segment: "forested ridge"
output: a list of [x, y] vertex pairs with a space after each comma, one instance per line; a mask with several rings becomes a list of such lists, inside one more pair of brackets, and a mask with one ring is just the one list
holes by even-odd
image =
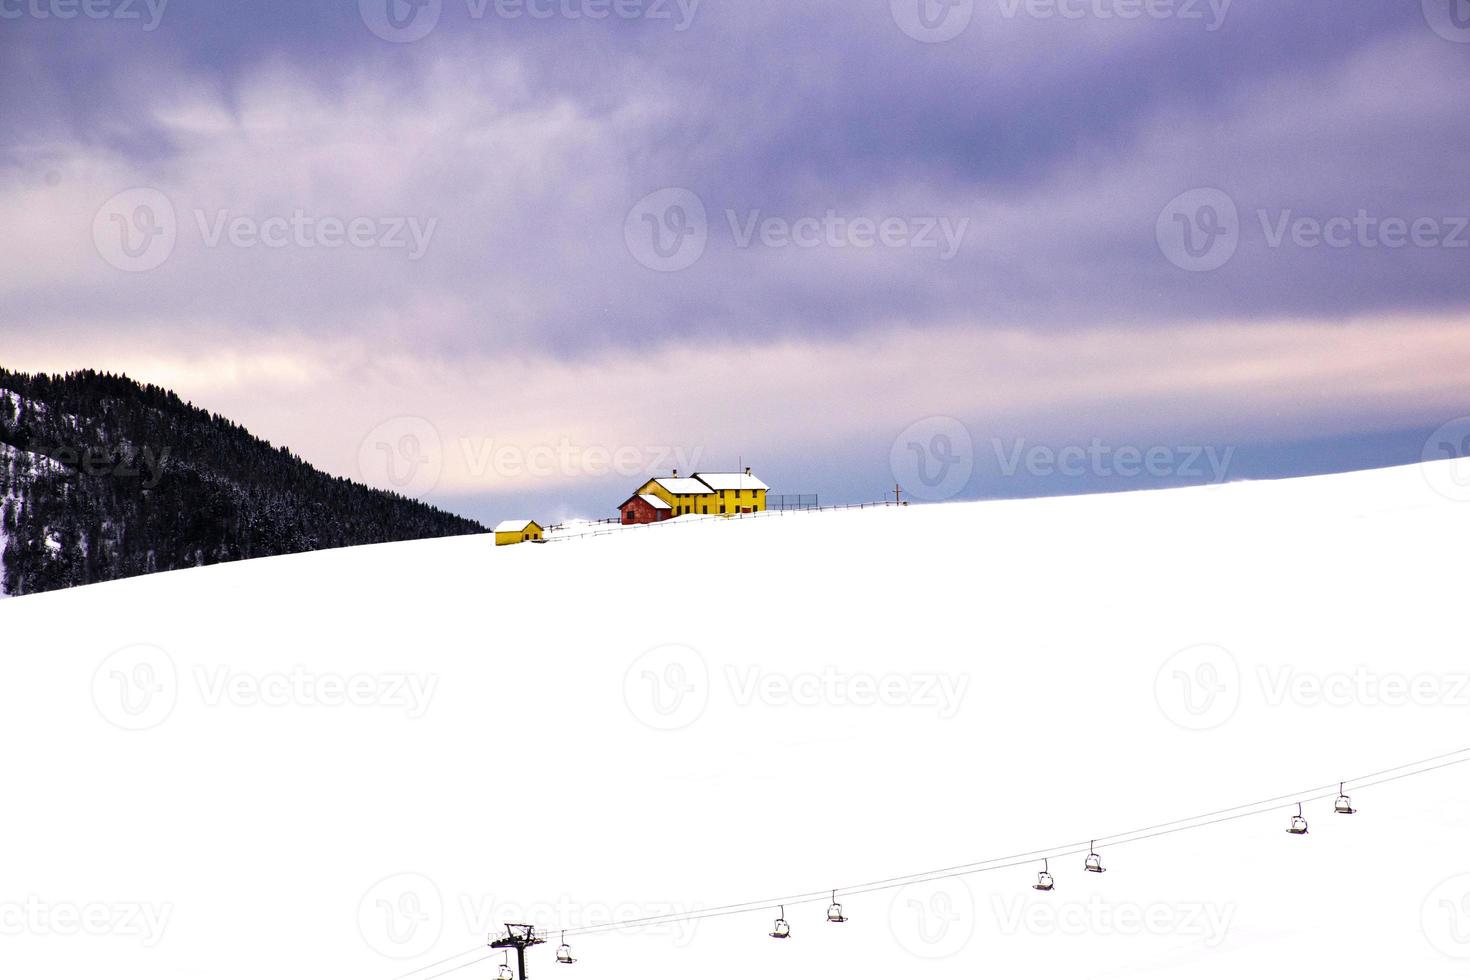
[[20, 595], [148, 573], [235, 560], [354, 545], [483, 532], [483, 525], [409, 498], [322, 473], [284, 447], [275, 447], [230, 420], [187, 403], [171, 391], [119, 375], [87, 371], [58, 375], [16, 373], [0, 368], [0, 593]]

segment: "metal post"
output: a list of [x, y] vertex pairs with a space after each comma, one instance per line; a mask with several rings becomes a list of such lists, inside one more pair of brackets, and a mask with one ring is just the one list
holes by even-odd
[[524, 924], [506, 924], [506, 936], [489, 942], [490, 947], [495, 949], [516, 948], [519, 971], [519, 980], [527, 980], [525, 961], [525, 949], [530, 946], [543, 944], [546, 940], [536, 937], [533, 926]]

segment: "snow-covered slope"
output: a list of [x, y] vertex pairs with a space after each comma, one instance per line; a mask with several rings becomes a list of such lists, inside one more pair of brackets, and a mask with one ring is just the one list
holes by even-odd
[[[485, 933], [508, 920], [577, 925], [842, 886], [1088, 839], [1320, 785], [1470, 745], [1470, 660], [1463, 620], [1470, 514], [1449, 463], [1314, 479], [1108, 496], [789, 515], [500, 549], [478, 536], [217, 565], [0, 603], [9, 684], [0, 689], [0, 730], [8, 749], [0, 916], [3, 974], [33, 978], [429, 978], [476, 959]], [[1033, 865], [844, 899], [849, 923], [823, 923], [824, 902], [788, 908], [792, 939], [767, 939], [775, 911], [576, 939], [577, 965], [553, 965], [550, 944], [533, 952], [532, 977], [725, 978], [1064, 976], [1068, 977], [1462, 976], [1470, 927], [1470, 765], [1359, 791], [1351, 818], [1309, 804], [1310, 835], [1284, 834], [1289, 809], [1104, 851], [1106, 875], [1083, 875], [1078, 857], [1053, 862], [1057, 891], [1033, 892]], [[491, 978], [499, 956], [446, 975]]]

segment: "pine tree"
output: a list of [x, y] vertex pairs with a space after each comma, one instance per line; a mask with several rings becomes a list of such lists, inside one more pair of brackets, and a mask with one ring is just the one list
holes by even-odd
[[56, 376], [19, 374], [0, 369], [0, 387], [16, 394], [0, 394], [0, 494], [7, 498], [0, 512], [7, 538], [3, 592], [18, 594], [200, 564], [342, 546], [454, 534], [484, 533], [481, 525], [409, 499], [320, 473], [287, 449], [272, 447], [231, 421], [183, 402], [173, 392], [116, 375], [86, 371]]

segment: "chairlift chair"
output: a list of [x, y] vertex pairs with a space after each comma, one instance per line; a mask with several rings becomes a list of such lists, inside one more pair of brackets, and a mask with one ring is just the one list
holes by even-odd
[[1308, 833], [1308, 823], [1302, 813], [1302, 806], [1299, 802], [1298, 807], [1298, 813], [1291, 820], [1288, 832], [1294, 835], [1304, 835]]
[[841, 904], [837, 902], [835, 889], [832, 894], [832, 903], [827, 911], [827, 921], [830, 923], [844, 923], [848, 921], [845, 915]]
[[571, 948], [565, 941], [565, 934], [563, 931], [562, 936], [562, 941], [556, 952], [556, 962], [559, 964], [570, 965], [576, 962], [575, 958], [572, 954]]
[[1339, 790], [1339, 795], [1335, 802], [1334, 807], [1335, 812], [1339, 814], [1350, 815], [1357, 812], [1353, 806], [1350, 797], [1344, 793], [1344, 784], [1340, 783]]
[[1037, 882], [1032, 886], [1034, 890], [1048, 892], [1054, 890], [1054, 877], [1050, 875], [1048, 862], [1044, 859], [1044, 866], [1043, 871], [1039, 873]]
[[508, 961], [509, 953], [505, 953], [505, 960], [499, 968], [497, 980], [515, 980], [514, 972], [510, 966]]
[[789, 938], [790, 934], [790, 925], [784, 917], [784, 906], [781, 906], [780, 915], [775, 921], [770, 937], [783, 940]]
[[1097, 873], [1104, 873], [1106, 869], [1103, 867], [1101, 859], [1095, 849], [1095, 840], [1090, 844], [1090, 852], [1085, 861], [1084, 870], [1088, 872]]

